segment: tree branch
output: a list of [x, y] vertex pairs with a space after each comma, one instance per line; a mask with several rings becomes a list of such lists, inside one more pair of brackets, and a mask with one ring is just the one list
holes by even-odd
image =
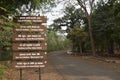
[[93, 4], [95, 0], [92, 0], [92, 4]]
[[82, 0], [77, 0], [78, 4], [82, 7], [80, 8], [83, 8], [87, 16], [89, 15], [85, 5], [82, 5], [86, 3], [82, 2]]
[[90, 16], [92, 14], [93, 6], [93, 4], [95, 0], [91, 0], [93, 1], [89, 0], [90, 6]]

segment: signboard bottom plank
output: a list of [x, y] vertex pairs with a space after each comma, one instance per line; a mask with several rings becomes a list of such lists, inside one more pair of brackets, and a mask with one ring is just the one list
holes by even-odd
[[13, 67], [17, 69], [21, 69], [30, 68], [41, 68], [45, 67], [45, 66], [47, 62], [48, 61], [14, 61], [13, 63]]

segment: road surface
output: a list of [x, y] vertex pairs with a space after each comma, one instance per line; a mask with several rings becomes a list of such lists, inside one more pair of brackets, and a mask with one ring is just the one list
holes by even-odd
[[[64, 51], [56, 51], [58, 52], [53, 52], [49, 54], [48, 59], [48, 63], [50, 63], [53, 67], [53, 69], [57, 71], [58, 74], [62, 76], [62, 79], [60, 80], [120, 80], [120, 69], [116, 69], [116, 66], [112, 66], [115, 64], [101, 62], [97, 61], [89, 61], [89, 58], [88, 60], [80, 59], [80, 58], [67, 55], [66, 55]], [[54, 80], [58, 80], [60, 79], [56, 79]]]

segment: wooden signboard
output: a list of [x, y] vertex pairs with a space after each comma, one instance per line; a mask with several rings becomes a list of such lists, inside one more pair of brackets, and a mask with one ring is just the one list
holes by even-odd
[[[14, 22], [19, 23], [19, 26], [13, 29], [14, 33], [12, 37], [13, 44], [12, 47], [13, 53], [14, 67], [18, 69], [27, 68], [38, 68], [45, 67], [45, 64], [48, 62], [46, 61], [47, 55], [47, 51], [46, 53], [47, 48], [46, 37], [47, 39], [45, 32], [47, 29], [46, 25], [45, 23], [47, 22], [47, 18], [44, 16], [16, 16], [18, 17], [14, 18]], [[31, 24], [26, 24], [26, 23], [30, 23]]]

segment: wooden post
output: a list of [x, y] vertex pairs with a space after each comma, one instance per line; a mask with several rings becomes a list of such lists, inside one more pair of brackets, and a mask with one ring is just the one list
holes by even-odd
[[22, 80], [22, 69], [20, 69], [20, 80]]
[[39, 80], [41, 80], [41, 69], [39, 67]]

